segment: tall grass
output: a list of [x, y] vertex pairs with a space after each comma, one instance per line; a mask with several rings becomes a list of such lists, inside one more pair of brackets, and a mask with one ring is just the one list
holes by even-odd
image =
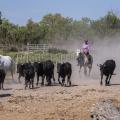
[[9, 52], [2, 55], [8, 55], [12, 57], [16, 62], [17, 63], [21, 63], [30, 62], [28, 61], [33, 62], [38, 61], [51, 60], [55, 63], [60, 62], [70, 61], [74, 59], [75, 59], [76, 55], [75, 57], [75, 53], [71, 52], [71, 53], [64, 54], [60, 53], [56, 53], [55, 55], [55, 53], [43, 52], [33, 52], [29, 53], [25, 52]]

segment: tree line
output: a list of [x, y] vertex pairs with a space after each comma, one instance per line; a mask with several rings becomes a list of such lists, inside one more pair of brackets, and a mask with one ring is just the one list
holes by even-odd
[[62, 15], [57, 13], [55, 14], [48, 14], [43, 17], [41, 21], [37, 22], [35, 22], [31, 19], [28, 20], [26, 25], [22, 26], [12, 23], [8, 20], [2, 16], [1, 11], [0, 14], [0, 43], [6, 45], [10, 45], [8, 46], [15, 45], [20, 46], [24, 44], [25, 46], [28, 42], [31, 43], [56, 43], [60, 41], [66, 41], [72, 39], [76, 39], [78, 40], [82, 38], [85, 39], [94, 39], [94, 37], [98, 37], [103, 38], [107, 36], [110, 37], [120, 33], [120, 19], [118, 15], [112, 11], [109, 11], [106, 15], [96, 20], [92, 20], [89, 18], [85, 17], [79, 20], [75, 20], [72, 18], [67, 17], [63, 17]]

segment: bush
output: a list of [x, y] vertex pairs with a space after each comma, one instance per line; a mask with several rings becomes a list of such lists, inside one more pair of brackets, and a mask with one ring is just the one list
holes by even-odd
[[18, 52], [18, 48], [13, 46], [9, 48], [9, 51], [12, 52]]
[[57, 54], [57, 53], [68, 54], [68, 51], [63, 49], [51, 48], [47, 51], [50, 53]]

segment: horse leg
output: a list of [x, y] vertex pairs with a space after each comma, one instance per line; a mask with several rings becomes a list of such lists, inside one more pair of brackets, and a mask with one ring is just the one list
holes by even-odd
[[80, 65], [79, 73], [80, 71], [81, 73], [81, 70], [82, 66]]
[[92, 67], [89, 67], [89, 77], [91, 72]]
[[78, 61], [77, 66], [79, 66], [80, 65], [79, 60], [78, 58], [77, 63]]
[[84, 74], [86, 77], [87, 73], [87, 68], [88, 67], [84, 66]]
[[90, 77], [91, 69], [91, 68], [89, 68], [89, 75]]

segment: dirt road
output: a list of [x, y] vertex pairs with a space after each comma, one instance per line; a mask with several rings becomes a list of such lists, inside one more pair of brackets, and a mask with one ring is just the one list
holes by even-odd
[[[103, 99], [110, 99], [114, 101], [115, 105], [119, 108], [120, 108], [120, 96], [119, 77], [113, 76], [111, 84], [113, 85], [107, 87], [99, 85], [99, 78], [100, 78], [99, 74], [93, 71], [90, 78], [84, 76], [82, 73], [80, 75], [78, 72], [79, 69], [77, 67], [73, 67], [73, 74], [71, 79], [72, 81], [72, 87], [61, 87], [60, 85], [50, 86], [45, 86], [41, 87], [40, 85], [34, 89], [30, 89], [24, 90], [24, 80], [21, 84], [15, 83], [14, 83], [10, 80], [6, 80], [5, 83], [5, 91], [1, 90], [0, 93], [0, 120], [91, 120], [90, 115], [90, 110], [92, 106], [94, 106], [97, 101]], [[72, 65], [76, 66], [76, 63]]]

